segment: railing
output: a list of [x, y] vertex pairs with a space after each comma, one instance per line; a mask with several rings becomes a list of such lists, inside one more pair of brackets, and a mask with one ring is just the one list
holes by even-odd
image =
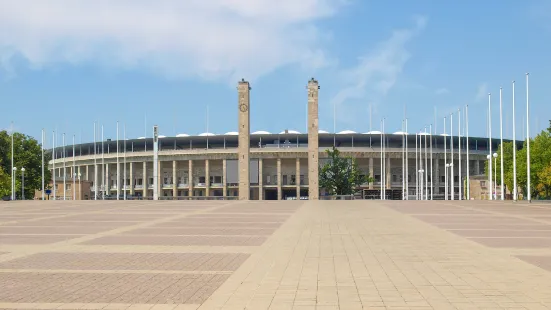
[[158, 200], [238, 200], [239, 196], [162, 196], [158, 198], [160, 199]]

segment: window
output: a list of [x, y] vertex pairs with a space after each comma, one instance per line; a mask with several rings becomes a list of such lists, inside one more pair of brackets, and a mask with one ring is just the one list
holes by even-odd
[[381, 176], [379, 175], [375, 175], [375, 178], [374, 178], [376, 182], [380, 182], [381, 180]]
[[458, 182], [459, 181], [459, 177], [458, 176], [454, 176], [454, 182]]
[[67, 190], [71, 190], [71, 184], [66, 184], [66, 188]]
[[141, 179], [137, 179], [137, 185], [143, 185], [143, 179], [139, 178]]
[[199, 178], [199, 182], [197, 183], [201, 183], [204, 184], [205, 182], [205, 178], [206, 180], [205, 176], [200, 176]]
[[440, 182], [445, 182], [445, 176], [441, 176], [440, 178]]
[[214, 179], [214, 183], [218, 183], [218, 184], [222, 183], [222, 176], [215, 176]]
[[149, 184], [153, 184], [154, 182], [153, 183], [153, 178], [149, 178]]
[[291, 185], [296, 185], [296, 175], [291, 175]]
[[287, 185], [287, 175], [283, 175], [283, 185]]
[[486, 188], [486, 181], [480, 181], [480, 184], [481, 188]]
[[169, 178], [168, 177], [164, 177], [164, 184], [167, 185], [169, 184]]
[[304, 185], [305, 180], [305, 176], [304, 175], [300, 175], [300, 184], [303, 185]]
[[268, 184], [269, 186], [271, 178], [270, 175], [267, 175], [266, 178], [266, 184]]

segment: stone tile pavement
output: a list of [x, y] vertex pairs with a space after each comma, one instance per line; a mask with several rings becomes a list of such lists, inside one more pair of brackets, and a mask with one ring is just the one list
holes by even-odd
[[41, 202], [0, 203], [0, 309], [325, 309], [551, 309], [551, 205], [504, 202], [458, 201], [300, 201], [266, 202], [175, 201]]

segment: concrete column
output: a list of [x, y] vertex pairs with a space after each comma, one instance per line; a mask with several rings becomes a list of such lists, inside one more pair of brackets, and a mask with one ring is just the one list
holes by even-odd
[[261, 157], [259, 160], [259, 200], [263, 200], [263, 193], [264, 195], [263, 188], [263, 160]]
[[188, 170], [189, 172], [188, 177], [189, 195], [190, 197], [193, 196], [193, 160], [190, 159], [188, 162]]
[[134, 183], [134, 179], [133, 168], [134, 164], [135, 163], [131, 162], [129, 164], [129, 174], [130, 184], [129, 193], [132, 197], [134, 194], [135, 187]]
[[476, 175], [480, 174], [480, 160], [475, 160], [475, 171], [474, 175]]
[[238, 83], [238, 134], [238, 166], [239, 188], [239, 200], [250, 200], [250, 175], [249, 171], [250, 167], [250, 92], [250, 86], [248, 82], [243, 79]]
[[319, 200], [319, 124], [318, 101], [319, 86], [318, 81], [313, 78], [308, 81], [308, 160], [308, 171], [309, 199], [312, 200]]
[[107, 164], [105, 165], [106, 173], [106, 194], [109, 195], [110, 195], [110, 187], [111, 189], [110, 181], [109, 168], [109, 164]]
[[147, 167], [147, 163], [145, 160], [143, 163], [143, 183], [142, 181], [143, 187], [143, 197], [146, 197], [148, 192], [148, 184]]
[[[369, 160], [369, 176], [374, 179], [374, 174], [373, 161], [374, 161], [373, 157], [370, 157]], [[373, 181], [369, 183], [369, 189], [373, 189], [374, 187], [374, 181]]]
[[[86, 175], [85, 178], [87, 181], [90, 181], [89, 176], [89, 165], [86, 165], [85, 172]], [[82, 181], [82, 178], [81, 179]]]
[[206, 188], [205, 192], [205, 196], [210, 196], [210, 164], [209, 159], [205, 159], [205, 188]]
[[386, 188], [389, 189], [391, 188], [391, 182], [392, 178], [391, 171], [391, 162], [390, 157], [387, 157], [386, 162], [386, 173], [385, 171], [386, 177]]
[[277, 161], [277, 191], [278, 199], [276, 200], [281, 200], [282, 198], [282, 179], [281, 162], [281, 158], [278, 158]]
[[173, 160], [172, 178], [173, 188], [173, 197], [176, 197], [177, 195], [177, 161], [175, 160]]
[[300, 158], [296, 158], [296, 165], [295, 169], [296, 169], [295, 175], [296, 187], [296, 193], [297, 199], [300, 199]]
[[439, 194], [440, 182], [440, 159], [439, 158], [433, 159], [435, 164], [434, 170], [435, 169], [433, 176], [433, 194]]
[[227, 195], [227, 181], [226, 177], [227, 171], [227, 161], [228, 160], [224, 159], [222, 161], [222, 173], [223, 193], [223, 197], [226, 197]]
[[162, 162], [160, 159], [157, 163], [157, 189], [158, 197], [164, 196], [162, 186], [163, 186], [162, 177], [163, 176], [161, 168], [162, 166]]

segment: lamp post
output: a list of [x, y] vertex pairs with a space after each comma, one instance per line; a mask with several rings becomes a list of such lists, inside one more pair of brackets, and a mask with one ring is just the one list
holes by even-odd
[[494, 162], [494, 195], [495, 195], [494, 199], [497, 200], [497, 158], [498, 154], [496, 153], [493, 154]]
[[21, 169], [22, 186], [22, 200], [25, 200], [24, 191], [24, 175], [25, 169], [23, 166]]
[[491, 195], [492, 197], [492, 193], [493, 187], [491, 181], [491, 173], [490, 175], [491, 167], [490, 165], [491, 161], [491, 157], [492, 157], [489, 153], [486, 158], [487, 158], [488, 162], [488, 173], [489, 189], [490, 193], [488, 197], [489, 200], [492, 200]]
[[445, 163], [445, 200], [448, 200], [447, 188], [448, 184], [448, 173], [449, 163]]
[[419, 172], [420, 183], [420, 200], [425, 200], [424, 194], [423, 191], [424, 191], [423, 186], [424, 181], [423, 177], [424, 169], [421, 169], [417, 172]]
[[[449, 175], [449, 183], [451, 188], [453, 188], [454, 184], [453, 173], [453, 166], [454, 166], [453, 162], [450, 162], [449, 165], [450, 170]], [[454, 190], [453, 192], [450, 188], [450, 200], [454, 200]]]
[[15, 187], [15, 179], [16, 175], [17, 167], [14, 166], [12, 169], [12, 185], [13, 189], [12, 194], [13, 192], [12, 196], [12, 200], [16, 200]]
[[73, 174], [73, 200], [76, 200], [76, 189], [75, 182], [77, 178], [77, 174], [75, 171]]

